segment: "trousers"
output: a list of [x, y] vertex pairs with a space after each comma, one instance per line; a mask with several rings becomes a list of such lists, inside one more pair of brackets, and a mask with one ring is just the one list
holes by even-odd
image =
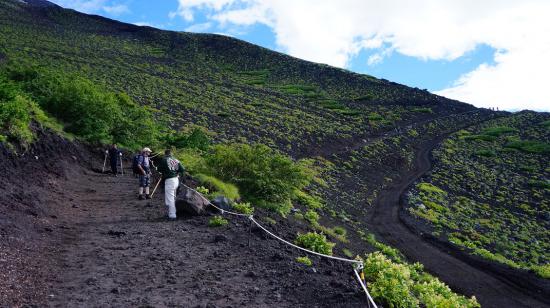
[[165, 180], [165, 203], [167, 207], [168, 213], [168, 217], [171, 218], [176, 218], [176, 210], [175, 203], [176, 195], [176, 191], [179, 185], [179, 181], [178, 177], [172, 177], [174, 178], [169, 178]]

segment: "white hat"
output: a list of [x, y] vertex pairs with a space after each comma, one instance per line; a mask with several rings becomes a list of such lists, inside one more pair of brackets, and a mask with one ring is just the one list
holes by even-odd
[[143, 148], [142, 152], [150, 152], [151, 153], [152, 152], [150, 148], [146, 147], [144, 148]]

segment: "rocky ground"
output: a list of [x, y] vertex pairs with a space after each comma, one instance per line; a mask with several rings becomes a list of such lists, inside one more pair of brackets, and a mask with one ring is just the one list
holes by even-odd
[[[0, 306], [102, 307], [106, 306], [125, 307], [263, 307], [267, 306], [288, 307], [363, 307], [366, 303], [364, 294], [354, 279], [351, 265], [311, 257], [314, 263], [311, 268], [298, 263], [294, 260], [301, 253], [265, 236], [259, 229], [248, 234], [248, 221], [230, 218], [228, 227], [214, 228], [207, 226], [209, 217], [184, 217], [172, 222], [164, 220], [162, 191], [150, 201], [138, 201], [136, 197], [137, 180], [130, 176], [115, 177], [94, 171], [89, 167], [99, 168], [102, 161], [85, 158], [87, 152], [75, 146], [71, 148], [75, 155], [55, 157], [55, 165], [46, 168], [44, 160], [51, 149], [38, 146], [34, 152], [42, 152], [38, 159], [8, 157], [6, 150], [2, 161], [14, 176], [17, 169], [25, 168], [33, 185], [25, 187], [31, 191], [25, 193], [24, 181], [13, 181], [9, 193], [2, 197], [2, 210], [9, 218], [1, 221], [1, 257]], [[30, 207], [23, 204], [34, 197], [38, 200]]]

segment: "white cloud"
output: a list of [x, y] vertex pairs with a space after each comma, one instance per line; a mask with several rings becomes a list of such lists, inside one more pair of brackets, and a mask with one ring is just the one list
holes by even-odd
[[483, 0], [420, 0], [416, 1], [398, 0], [381, 1], [377, 0], [320, 0], [316, 1], [300, 0], [179, 0], [178, 10], [171, 16], [181, 16], [190, 22], [195, 11], [205, 12], [210, 21], [215, 21], [222, 25], [246, 26], [260, 23], [269, 26], [275, 33], [278, 46], [293, 56], [346, 68], [361, 49], [373, 49], [377, 52], [368, 60], [372, 66], [393, 52], [426, 60], [454, 60], [473, 50], [480, 44], [486, 44], [496, 49], [494, 65], [484, 64], [460, 78], [451, 88], [441, 90], [436, 93], [484, 106], [499, 106], [506, 109], [525, 108], [550, 110], [550, 96], [543, 85], [545, 72], [550, 71], [550, 17], [550, 0]]
[[207, 23], [202, 23], [194, 24], [186, 28], [185, 31], [190, 32], [204, 32], [211, 28], [212, 27], [212, 23], [210, 22], [205, 22]]
[[130, 12], [129, 8], [126, 5], [120, 4], [116, 5], [108, 6], [103, 6], [102, 9], [107, 13], [115, 16]]
[[55, 3], [63, 7], [67, 8], [71, 8], [81, 12], [88, 13], [96, 13], [101, 10], [104, 6], [108, 0], [51, 0], [51, 2]]

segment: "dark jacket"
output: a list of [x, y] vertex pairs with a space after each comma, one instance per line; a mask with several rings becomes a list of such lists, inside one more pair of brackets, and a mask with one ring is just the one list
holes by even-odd
[[162, 174], [163, 179], [166, 179], [175, 177], [179, 174], [183, 176], [184, 172], [184, 169], [182, 165], [178, 160], [171, 156], [166, 156], [164, 157], [163, 157], [158, 167], [158, 171]]

